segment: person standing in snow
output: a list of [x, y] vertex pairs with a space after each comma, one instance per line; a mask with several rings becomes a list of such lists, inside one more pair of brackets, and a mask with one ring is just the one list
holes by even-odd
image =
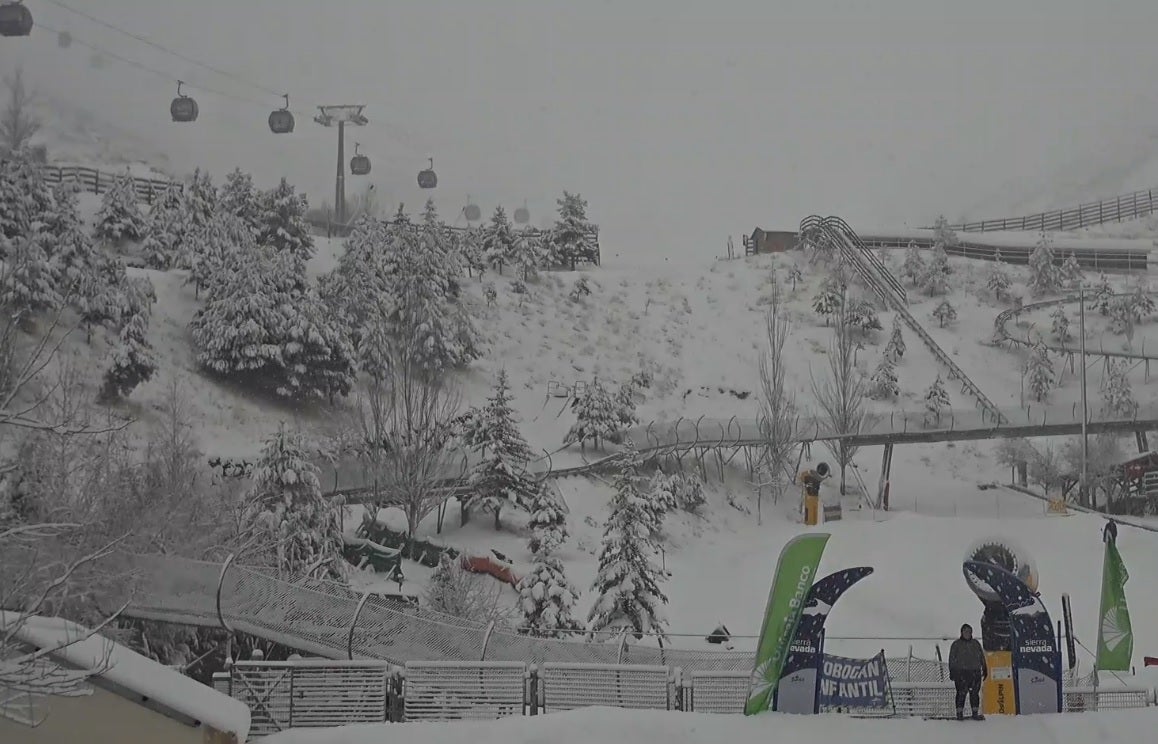
[[980, 689], [982, 682], [988, 675], [988, 670], [985, 653], [979, 641], [973, 638], [971, 625], [965, 624], [961, 626], [960, 637], [953, 642], [950, 648], [948, 662], [950, 680], [954, 682], [956, 690], [956, 719], [963, 720], [964, 703], [968, 694], [973, 720], [984, 720], [980, 708]]

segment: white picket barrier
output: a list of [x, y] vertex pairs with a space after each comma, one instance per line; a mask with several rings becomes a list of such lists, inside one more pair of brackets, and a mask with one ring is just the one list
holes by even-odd
[[524, 715], [527, 666], [520, 662], [462, 662], [433, 661], [429, 662], [408, 662], [405, 667], [404, 696], [404, 719], [408, 721], [431, 721], [473, 719], [495, 719], [508, 716]]
[[685, 708], [689, 711], [720, 714], [739, 714], [743, 712], [752, 674], [745, 672], [693, 672], [687, 678], [685, 689]]
[[668, 709], [672, 708], [671, 683], [674, 672], [666, 666], [545, 663], [539, 675], [539, 704], [546, 713], [592, 706], [603, 706], [633, 709]]

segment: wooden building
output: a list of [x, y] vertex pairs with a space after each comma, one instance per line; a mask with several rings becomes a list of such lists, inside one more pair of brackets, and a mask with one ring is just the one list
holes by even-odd
[[744, 236], [743, 243], [745, 250], [745, 255], [749, 256], [764, 253], [779, 253], [791, 250], [797, 246], [797, 233], [793, 231], [769, 231], [757, 227], [750, 236]]

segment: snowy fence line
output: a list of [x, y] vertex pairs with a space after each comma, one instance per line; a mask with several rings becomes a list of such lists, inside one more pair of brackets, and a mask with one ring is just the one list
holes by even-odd
[[[282, 662], [237, 662], [227, 672], [214, 675], [214, 687], [251, 707], [253, 737], [297, 727], [337, 726], [359, 723], [414, 721], [474, 720], [538, 714], [595, 706], [740, 715], [749, 687], [750, 671], [695, 671], [687, 673], [677, 666], [567, 663], [549, 663], [538, 666], [514, 662], [413, 661], [397, 667], [384, 662], [335, 662], [309, 660]], [[843, 712], [889, 717], [937, 717], [953, 715], [954, 685], [946, 681], [909, 681], [895, 674], [890, 681], [888, 708]], [[1139, 686], [1094, 686], [1091, 678], [1066, 677], [1063, 687], [1063, 709], [1068, 712], [1146, 707], [1155, 703], [1155, 691]], [[906, 659], [890, 659], [889, 668], [905, 666]]]
[[134, 176], [128, 173], [114, 174], [82, 166], [58, 166], [46, 164], [41, 166], [41, 173], [46, 183], [53, 185], [65, 182], [75, 183], [86, 191], [99, 195], [108, 191], [120, 180], [127, 178], [131, 181], [134, 192], [140, 201], [150, 204], [169, 188], [183, 189], [183, 183], [161, 179], [153, 179]]
[[[1098, 272], [1119, 273], [1147, 272], [1149, 268], [1151, 248], [1117, 248], [1073, 246], [1067, 247], [1054, 245], [1055, 263], [1059, 265], [1072, 254], [1081, 268]], [[1014, 265], [1027, 265], [1034, 248], [1029, 246], [999, 245], [961, 240], [954, 244], [942, 246], [948, 255], [976, 260], [995, 261], [999, 255], [1004, 263]], [[933, 237], [907, 236], [867, 235], [861, 237], [865, 247], [879, 249], [905, 249], [911, 245], [924, 249], [931, 249], [936, 241]]]
[[1053, 231], [1068, 230], [1115, 221], [1119, 222], [1153, 213], [1158, 207], [1153, 189], [1145, 189], [1091, 203], [1018, 217], [993, 219], [962, 223], [949, 226], [955, 230], [961, 232], [1015, 231]]

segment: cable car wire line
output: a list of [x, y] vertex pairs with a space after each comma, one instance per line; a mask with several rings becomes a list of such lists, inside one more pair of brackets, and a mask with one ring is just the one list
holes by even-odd
[[79, 10], [57, 0], [44, 0], [42, 1], [77, 15], [103, 27], [114, 31], [188, 63], [277, 97], [281, 97], [284, 93], [229, 71], [199, 60], [169, 48], [144, 36], [125, 29], [90, 14], [85, 11]]
[[[205, 62], [172, 49], [143, 35], [128, 30], [57, 0], [43, 0], [47, 3], [77, 15], [105, 28], [117, 32], [164, 53], [213, 73], [279, 98], [285, 97], [285, 90], [277, 90], [242, 75]], [[430, 147], [415, 145], [414, 138], [406, 128], [384, 121], [375, 119], [368, 122], [369, 126], [382, 132], [393, 141], [412, 151], [416, 155], [429, 153]], [[132, 66], [150, 72], [173, 82], [177, 80], [175, 76], [107, 51], [88, 41], [81, 45]], [[210, 87], [186, 81], [187, 87], [234, 100], [267, 107], [266, 103], [245, 96], [229, 93]], [[284, 109], [304, 120], [312, 119], [315, 112], [292, 109]], [[47, 30], [52, 30], [38, 20], [37, 25]], [[384, 109], [389, 107], [379, 106]]]

